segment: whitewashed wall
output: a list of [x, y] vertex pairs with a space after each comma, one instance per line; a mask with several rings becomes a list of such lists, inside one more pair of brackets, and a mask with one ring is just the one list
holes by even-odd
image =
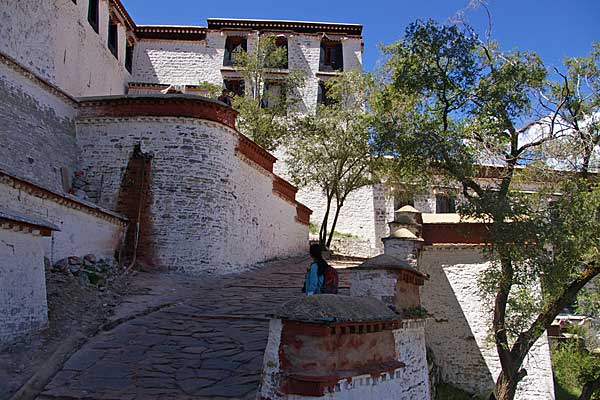
[[[426, 329], [427, 344], [433, 351], [435, 359], [441, 370], [443, 380], [472, 392], [481, 393], [491, 390], [500, 370], [500, 364], [493, 340], [489, 336], [492, 315], [480, 296], [477, 281], [482, 271], [489, 266], [479, 247], [428, 246], [422, 251], [419, 267], [421, 271], [430, 275], [430, 279], [422, 288], [421, 296], [423, 305], [433, 316]], [[529, 374], [520, 384], [516, 400], [554, 399], [554, 391], [549, 347], [545, 334], [531, 350], [525, 366]]]
[[75, 103], [47, 86], [24, 75], [20, 69], [9, 62], [0, 61], [0, 139], [0, 168], [10, 173], [28, 178], [55, 190], [62, 190], [61, 168], [66, 167], [73, 171], [77, 165], [77, 149], [75, 141]]
[[[0, 0], [0, 12], [3, 22], [0, 26], [0, 52], [14, 59], [40, 77], [47, 80], [73, 96], [124, 94], [129, 75], [124, 66], [124, 56], [119, 61], [111, 54], [107, 47], [109, 6], [106, 0], [99, 1], [99, 34], [94, 31], [87, 20], [88, 1], [78, 1], [76, 5], [72, 1], [62, 0], [28, 1]], [[125, 36], [120, 28], [119, 49], [125, 49]]]
[[145, 39], [138, 42], [134, 52], [134, 68], [132, 81], [149, 83], [197, 85], [202, 82], [208, 82], [216, 84], [222, 84], [221, 70], [223, 61], [226, 36], [215, 33], [208, 34], [206, 40], [196, 41], [154, 40]]
[[91, 181], [98, 186], [103, 181], [100, 203], [109, 208], [115, 207], [123, 173], [135, 144], [141, 142], [142, 151], [152, 153], [152, 196], [151, 217], [153, 221], [153, 239], [154, 255], [161, 266], [190, 273], [207, 272], [236, 272], [253, 263], [275, 257], [295, 255], [306, 250], [309, 228], [295, 221], [296, 207], [272, 193], [272, 175], [263, 173], [234, 154], [238, 139], [237, 132], [217, 123], [189, 118], [130, 118], [125, 119], [101, 119], [81, 121], [78, 127], [78, 141], [81, 151], [81, 163]]
[[12, 231], [0, 228], [0, 344], [8, 342], [45, 327], [48, 321], [44, 264], [44, 253], [41, 236], [35, 236], [29, 233]]
[[81, 256], [92, 253], [100, 257], [112, 258], [121, 241], [123, 226], [115, 220], [108, 220], [91, 214], [81, 209], [76, 209], [64, 204], [60, 204], [49, 198], [42, 198], [23, 189], [19, 189], [0, 180], [0, 204], [10, 210], [41, 218], [59, 227], [60, 231], [54, 232], [52, 238], [45, 238], [38, 239], [42, 244], [43, 254], [53, 262], [72, 255]]
[[[144, 39], [138, 42], [135, 50], [134, 61], [134, 72], [131, 81], [152, 83], [197, 85], [202, 82], [209, 82], [214, 84], [221, 85], [224, 78], [235, 76], [234, 72], [223, 68], [224, 47], [228, 31], [211, 31], [207, 32], [206, 40], [186, 41]], [[300, 111], [304, 112], [315, 108], [317, 100], [318, 84], [319, 80], [328, 77], [319, 75], [320, 44], [322, 35], [316, 34], [305, 34], [289, 33], [288, 38], [288, 68], [292, 70], [296, 69], [306, 72], [306, 80], [305, 85], [300, 91], [301, 98]], [[342, 40], [344, 55], [344, 70], [350, 70], [362, 67], [361, 39], [357, 38], [346, 38]], [[256, 32], [248, 31], [248, 50], [252, 51], [256, 41]], [[228, 33], [239, 35], [239, 31]]]

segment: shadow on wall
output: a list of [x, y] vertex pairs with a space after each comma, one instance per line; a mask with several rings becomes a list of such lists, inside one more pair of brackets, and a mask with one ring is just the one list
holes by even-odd
[[136, 144], [129, 159], [125, 172], [122, 179], [117, 202], [117, 212], [129, 218], [129, 223], [121, 253], [120, 259], [128, 265], [136, 261], [144, 269], [155, 269], [153, 253], [152, 238], [153, 233], [151, 216], [152, 194], [151, 187], [152, 155], [142, 152], [140, 144]]
[[[497, 356], [492, 342], [487, 343], [487, 317], [482, 304], [478, 297], [477, 282], [477, 271], [473, 264], [481, 264], [483, 256], [478, 252], [470, 250], [467, 257], [458, 249], [455, 254], [441, 251], [427, 246], [421, 255], [420, 270], [430, 275], [430, 279], [421, 289], [422, 304], [432, 316], [426, 327], [426, 342], [433, 352], [436, 361], [440, 367], [442, 380], [470, 392], [482, 394], [492, 389], [495, 381], [486, 362], [484, 351], [488, 353], [488, 359]], [[489, 345], [488, 349], [483, 349], [477, 339], [485, 346]], [[454, 287], [451, 283], [453, 279]]]

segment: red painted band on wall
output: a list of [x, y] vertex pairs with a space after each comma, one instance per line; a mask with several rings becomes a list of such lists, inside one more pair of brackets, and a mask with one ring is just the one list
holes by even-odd
[[292, 202], [295, 202], [296, 192], [297, 194], [298, 189], [294, 186], [280, 177], [275, 175], [273, 182], [273, 190]]
[[300, 203], [297, 203], [296, 209], [297, 213], [297, 214], [296, 218], [297, 222], [307, 225], [311, 224], [310, 223], [310, 215], [312, 214], [312, 210]]
[[486, 224], [482, 223], [437, 223], [435, 224], [423, 224], [423, 238], [426, 245], [439, 244], [486, 244], [488, 235]]
[[239, 138], [238, 144], [235, 150], [263, 168], [269, 172], [273, 173], [273, 166], [277, 158], [272, 155], [267, 151], [257, 144], [245, 136], [240, 133]]
[[219, 102], [197, 96], [183, 95], [174, 95], [146, 96], [116, 96], [89, 98], [82, 98], [79, 103], [79, 118], [120, 117], [139, 117], [143, 116], [158, 117], [185, 117], [203, 119], [219, 123], [234, 129], [237, 113], [234, 109]]

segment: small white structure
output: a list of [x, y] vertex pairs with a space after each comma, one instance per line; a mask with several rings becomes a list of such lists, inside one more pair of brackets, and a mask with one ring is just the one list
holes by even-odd
[[56, 226], [37, 218], [30, 217], [4, 209], [0, 209], [0, 344], [4, 344], [45, 327], [48, 322], [45, 279], [43, 242], [45, 237], [50, 237], [53, 230], [59, 230]]

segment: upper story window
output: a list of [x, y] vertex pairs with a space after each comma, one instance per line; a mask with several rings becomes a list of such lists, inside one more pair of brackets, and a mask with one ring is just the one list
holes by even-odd
[[237, 96], [244, 96], [245, 92], [245, 83], [243, 80], [239, 79], [226, 79], [225, 81], [224, 79], [224, 84], [225, 88], [229, 91], [230, 94]]
[[129, 73], [132, 73], [132, 67], [134, 48], [134, 44], [129, 42], [127, 42], [126, 46], [125, 63], [125, 67]]
[[324, 72], [343, 71], [343, 54], [342, 43], [339, 41], [333, 41], [325, 38], [321, 41], [320, 54], [320, 61], [319, 70]]
[[223, 64], [225, 66], [233, 66], [235, 61], [235, 55], [242, 51], [247, 51], [247, 38], [243, 36], [229, 36], [226, 38], [225, 49]]
[[456, 213], [456, 202], [455, 198], [450, 195], [446, 193], [436, 193], [436, 213]]
[[265, 67], [270, 68], [284, 69], [288, 69], [288, 42], [287, 37], [283, 35], [278, 35], [280, 36], [275, 37], [275, 48], [277, 56], [275, 57], [270, 57], [268, 55], [265, 61]]
[[396, 211], [403, 207], [408, 205], [414, 207], [414, 198], [412, 193], [404, 191], [401, 191], [394, 193], [394, 211]]
[[88, 7], [88, 21], [96, 33], [100, 32], [99, 31], [98, 27], [99, 23], [99, 0], [89, 0]]
[[328, 92], [328, 90], [327, 86], [323, 80], [321, 80], [320, 82], [319, 80], [318, 90], [318, 94], [317, 103], [326, 106], [332, 105], [336, 102]]
[[265, 82], [264, 87], [263, 96], [261, 100], [261, 108], [271, 108], [276, 106], [285, 102], [285, 93], [284, 88], [280, 82]]
[[117, 58], [118, 58], [118, 25], [111, 20], [109, 20], [108, 31], [108, 47], [112, 54]]

